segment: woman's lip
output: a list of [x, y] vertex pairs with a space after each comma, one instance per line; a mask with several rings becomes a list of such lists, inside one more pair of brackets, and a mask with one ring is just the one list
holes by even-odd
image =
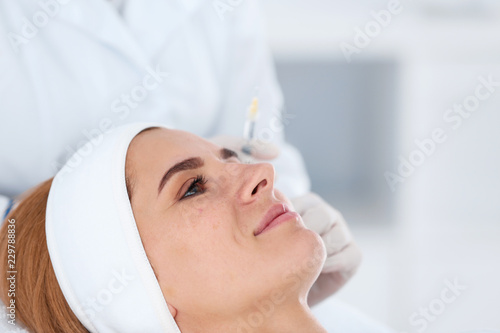
[[273, 221], [262, 230], [260, 234], [261, 234], [268, 231], [273, 228], [285, 222], [293, 219], [297, 219], [299, 217], [298, 213], [290, 211], [276, 217]]
[[274, 227], [286, 221], [296, 217], [299, 215], [295, 212], [293, 212], [284, 204], [276, 204], [271, 207], [265, 215], [259, 224], [257, 229], [254, 233], [255, 237], [262, 233], [269, 230]]

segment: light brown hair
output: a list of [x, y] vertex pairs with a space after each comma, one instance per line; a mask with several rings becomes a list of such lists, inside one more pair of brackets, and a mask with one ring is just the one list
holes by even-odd
[[24, 193], [18, 206], [10, 212], [0, 228], [0, 265], [3, 277], [0, 281], [0, 297], [6, 306], [10, 305], [8, 273], [9, 269], [8, 255], [9, 225], [14, 223], [15, 237], [15, 256], [16, 281], [15, 288], [15, 310], [16, 320], [22, 323], [32, 333], [85, 333], [89, 332], [80, 322], [70, 308], [59, 286], [51, 263], [46, 242], [45, 223], [46, 206], [49, 192], [53, 178]]

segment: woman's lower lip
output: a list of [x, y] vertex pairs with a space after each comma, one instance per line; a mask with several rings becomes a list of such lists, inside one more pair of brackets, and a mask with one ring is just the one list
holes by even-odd
[[289, 211], [275, 218], [266, 228], [262, 230], [261, 234], [285, 222], [290, 220], [299, 218], [299, 214], [295, 212]]

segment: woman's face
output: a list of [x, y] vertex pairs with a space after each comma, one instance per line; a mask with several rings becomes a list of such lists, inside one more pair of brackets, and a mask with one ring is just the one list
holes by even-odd
[[[273, 220], [287, 206], [292, 209], [290, 202], [274, 188], [274, 170], [271, 164], [241, 164], [235, 154], [187, 132], [157, 128], [139, 134], [132, 142], [128, 150], [126, 173], [132, 183], [131, 199], [132, 207], [145, 250], [154, 269], [164, 295], [169, 304], [176, 308], [178, 316], [184, 313], [200, 316], [232, 316], [252, 306], [255, 300], [268, 298], [273, 291], [283, 291], [295, 281], [287, 280], [287, 274], [300, 269], [300, 265], [322, 246], [319, 236], [305, 228], [299, 214], [287, 213]], [[297, 287], [297, 292], [307, 293], [321, 267], [322, 262], [318, 262], [317, 267], [301, 276], [303, 287]], [[259, 233], [262, 221], [272, 221], [274, 226]]]

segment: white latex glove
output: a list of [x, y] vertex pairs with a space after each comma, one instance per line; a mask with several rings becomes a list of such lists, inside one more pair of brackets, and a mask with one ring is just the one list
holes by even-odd
[[259, 140], [251, 141], [251, 154], [244, 153], [242, 149], [247, 144], [246, 140], [240, 137], [226, 136], [217, 136], [209, 139], [211, 142], [226, 148], [233, 150], [238, 153], [240, 160], [245, 163], [254, 163], [258, 160], [265, 160], [267, 161], [272, 160], [278, 157], [280, 153], [280, 149], [275, 145], [271, 143], [266, 143]]
[[[307, 194], [293, 199], [291, 201], [296, 211], [301, 215], [306, 226], [320, 235], [324, 242], [326, 249], [327, 257], [322, 270], [322, 273], [318, 279], [322, 292], [329, 294], [321, 297], [315, 297], [323, 299], [340, 289], [355, 273], [361, 262], [362, 257], [360, 249], [354, 241], [345, 221], [341, 213], [329, 205], [320, 197], [312, 192]], [[320, 292], [317, 287], [316, 293]]]

